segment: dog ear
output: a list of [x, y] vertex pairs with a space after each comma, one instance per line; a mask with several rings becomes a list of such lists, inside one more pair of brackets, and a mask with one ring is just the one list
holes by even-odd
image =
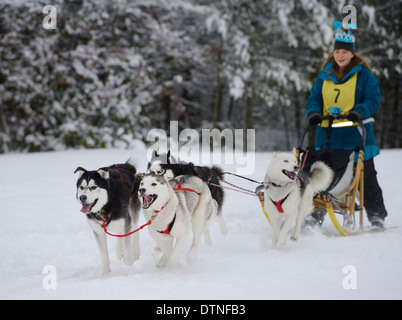
[[292, 151], [292, 153], [295, 157], [296, 155], [296, 148], [294, 147]]
[[78, 173], [79, 174], [78, 179], [85, 173], [87, 172], [87, 170], [81, 167], [77, 167], [77, 168], [74, 172], [74, 173]]
[[109, 169], [106, 167], [102, 167], [104, 168], [99, 168], [97, 172], [99, 173], [101, 177], [105, 179], [109, 179]]

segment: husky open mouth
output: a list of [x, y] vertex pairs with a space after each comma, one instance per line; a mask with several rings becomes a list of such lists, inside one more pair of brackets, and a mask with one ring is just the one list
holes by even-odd
[[93, 203], [87, 204], [89, 203], [82, 203], [83, 207], [82, 205], [81, 212], [82, 212], [86, 214], [88, 214], [92, 209], [95, 205], [97, 203], [98, 199], [96, 199]]
[[293, 171], [288, 171], [284, 169], [284, 170], [281, 171], [289, 178], [289, 179], [294, 180], [296, 179], [298, 175], [297, 172]]
[[158, 196], [155, 194], [140, 194], [140, 198], [142, 198], [142, 208], [147, 209], [148, 209], [157, 198]]

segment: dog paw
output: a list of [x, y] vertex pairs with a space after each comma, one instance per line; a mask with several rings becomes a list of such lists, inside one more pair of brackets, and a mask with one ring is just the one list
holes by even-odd
[[212, 242], [210, 238], [207, 239], [206, 237], [204, 240], [204, 242], [207, 247], [211, 247], [213, 243]]
[[192, 249], [189, 253], [187, 257], [187, 263], [190, 264], [194, 263], [195, 262], [197, 258], [197, 254], [196, 250]]
[[156, 266], [159, 268], [165, 268], [167, 265], [167, 260], [165, 256], [162, 256], [160, 260], [158, 262]]
[[278, 242], [279, 246], [283, 246], [286, 245], [287, 241], [286, 237], [279, 237]]
[[168, 262], [169, 266], [175, 266], [179, 265], [180, 261], [180, 257], [172, 255], [169, 260]]
[[283, 241], [279, 241], [278, 244], [279, 247], [285, 247], [287, 243], [286, 239]]
[[130, 255], [129, 256], [125, 255], [123, 257], [123, 261], [126, 265], [130, 266], [133, 265], [134, 261], [135, 261], [135, 257]]
[[108, 265], [103, 265], [102, 268], [102, 274], [105, 275], [109, 274], [111, 271], [109, 263]]
[[295, 241], [299, 240], [298, 239], [298, 237], [293, 235], [290, 237], [290, 240]]
[[221, 216], [219, 219], [219, 226], [222, 234], [225, 236], [228, 234], [228, 229], [225, 222]]
[[206, 246], [212, 246], [212, 240], [211, 240], [209, 231], [205, 231], [207, 232], [204, 232], [204, 242]]

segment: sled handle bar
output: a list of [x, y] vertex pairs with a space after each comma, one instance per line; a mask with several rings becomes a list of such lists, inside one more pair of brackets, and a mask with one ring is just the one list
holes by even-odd
[[[329, 142], [331, 134], [332, 128], [332, 124], [333, 120], [340, 120], [347, 119], [347, 115], [327, 115], [321, 117], [321, 121], [325, 120], [329, 120], [330, 125], [329, 127], [327, 139], [327, 145], [329, 145]], [[360, 149], [364, 150], [365, 143], [366, 139], [366, 129], [362, 121], [358, 119], [358, 126], [359, 126], [361, 130], [362, 140], [361, 144]], [[303, 130], [298, 149], [302, 149], [303, 144], [305, 137], [305, 136], [309, 130], [312, 126], [308, 121], [306, 125]]]

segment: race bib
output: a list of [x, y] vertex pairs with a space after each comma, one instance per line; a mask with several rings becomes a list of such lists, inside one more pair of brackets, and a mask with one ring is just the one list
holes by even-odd
[[[330, 110], [341, 110], [336, 114], [341, 115], [347, 115], [351, 111], [355, 104], [355, 98], [357, 79], [357, 72], [351, 76], [349, 80], [344, 83], [340, 84], [336, 84], [330, 80], [325, 80], [322, 87], [323, 105], [323, 115], [330, 115]], [[321, 127], [328, 127], [329, 123], [328, 119], [321, 122]], [[344, 119], [342, 120], [334, 120], [333, 123], [334, 124], [347, 121], [349, 120]], [[359, 125], [356, 121], [353, 125]]]

